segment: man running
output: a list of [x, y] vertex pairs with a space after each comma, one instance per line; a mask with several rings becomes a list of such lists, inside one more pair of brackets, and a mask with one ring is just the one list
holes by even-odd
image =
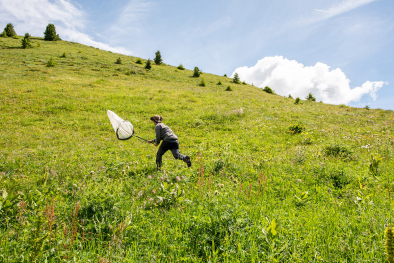
[[180, 153], [179, 148], [179, 143], [178, 138], [169, 127], [162, 123], [163, 117], [156, 115], [149, 119], [154, 123], [155, 127], [156, 139], [146, 141], [149, 143], [153, 143], [156, 146], [158, 146], [162, 140], [163, 141], [160, 146], [158, 150], [156, 158], [157, 170], [160, 171], [162, 164], [162, 156], [169, 150], [171, 151], [175, 159], [179, 159], [185, 162], [189, 168], [191, 165], [191, 161], [189, 156], [186, 156]]

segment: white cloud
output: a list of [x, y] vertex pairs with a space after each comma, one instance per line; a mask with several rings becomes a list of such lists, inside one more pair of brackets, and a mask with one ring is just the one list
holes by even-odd
[[131, 53], [122, 47], [112, 47], [104, 43], [94, 41], [92, 37], [80, 31], [85, 27], [84, 12], [73, 5], [73, 4], [66, 0], [56, 0], [52, 1], [48, 0], [15, 0], [11, 1], [7, 0], [0, 0], [0, 23], [5, 25], [7, 23], [13, 23], [18, 34], [22, 35], [27, 32], [34, 36], [42, 36], [48, 23], [52, 23], [55, 24], [57, 31], [62, 39], [73, 41], [111, 51], [126, 54]]
[[323, 20], [329, 19], [330, 18], [341, 14], [352, 10], [359, 7], [373, 2], [378, 1], [379, 0], [341, 0], [340, 2], [334, 5], [333, 5], [325, 10], [321, 9], [314, 9], [315, 13], [312, 16], [302, 20], [301, 24], [308, 24]]
[[294, 60], [290, 60], [286, 59], [281, 56], [266, 57], [258, 61], [256, 65], [249, 68], [247, 66], [238, 68], [233, 72], [232, 77], [236, 71], [242, 80], [262, 88], [269, 85], [277, 93], [285, 96], [290, 94], [295, 97], [305, 98], [310, 91], [318, 101], [322, 101], [326, 103], [337, 104], [346, 104], [352, 101], [359, 101], [363, 95], [369, 94], [375, 101], [377, 97], [377, 91], [385, 84], [389, 84], [382, 81], [373, 82], [367, 81], [359, 87], [350, 89], [350, 81], [340, 68], [331, 71], [329, 66], [323, 63], [318, 62], [315, 66], [306, 66]]
[[133, 32], [140, 33], [140, 26], [142, 22], [146, 19], [150, 11], [154, 7], [155, 3], [144, 0], [131, 0], [123, 9], [115, 23], [106, 31], [111, 32], [112, 37], [115, 42], [119, 39], [123, 41], [125, 35], [129, 35]]

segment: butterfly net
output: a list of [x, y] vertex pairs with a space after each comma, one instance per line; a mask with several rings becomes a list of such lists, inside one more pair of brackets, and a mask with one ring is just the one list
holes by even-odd
[[122, 119], [112, 111], [108, 110], [107, 112], [108, 116], [116, 134], [118, 139], [122, 140], [126, 140], [130, 139], [133, 135], [134, 131], [133, 125], [128, 121], [126, 121]]

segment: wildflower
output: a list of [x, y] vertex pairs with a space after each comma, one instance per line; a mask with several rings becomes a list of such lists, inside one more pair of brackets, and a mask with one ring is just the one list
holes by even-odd
[[154, 190], [151, 191], [153, 192], [151, 193], [156, 194], [156, 191]]
[[387, 260], [389, 263], [393, 263], [394, 261], [394, 237], [393, 228], [391, 227], [387, 227], [385, 231], [385, 249], [387, 256]]
[[301, 179], [297, 179], [297, 182], [302, 182], [302, 180]]
[[22, 174], [21, 173], [20, 177], [23, 178], [26, 176]]
[[235, 178], [233, 181], [234, 184], [237, 184], [238, 182], [237, 178], [236, 180]]
[[214, 194], [217, 195], [219, 195], [219, 191], [217, 190], [215, 190]]
[[182, 179], [178, 176], [175, 177], [175, 178], [177, 182], [180, 182], [181, 180]]
[[148, 174], [147, 179], [152, 179], [152, 177], [153, 176], [149, 175]]
[[93, 175], [94, 173], [94, 171], [91, 171], [90, 174]]
[[126, 172], [125, 170], [122, 170], [122, 171], [123, 176]]

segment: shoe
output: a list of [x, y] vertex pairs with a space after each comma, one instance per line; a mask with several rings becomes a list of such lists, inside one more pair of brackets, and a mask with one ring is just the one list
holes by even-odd
[[161, 163], [157, 163], [157, 171], [160, 172], [161, 170]]
[[191, 163], [190, 157], [188, 156], [185, 157], [185, 162], [186, 162], [188, 167], [191, 167], [192, 164]]

